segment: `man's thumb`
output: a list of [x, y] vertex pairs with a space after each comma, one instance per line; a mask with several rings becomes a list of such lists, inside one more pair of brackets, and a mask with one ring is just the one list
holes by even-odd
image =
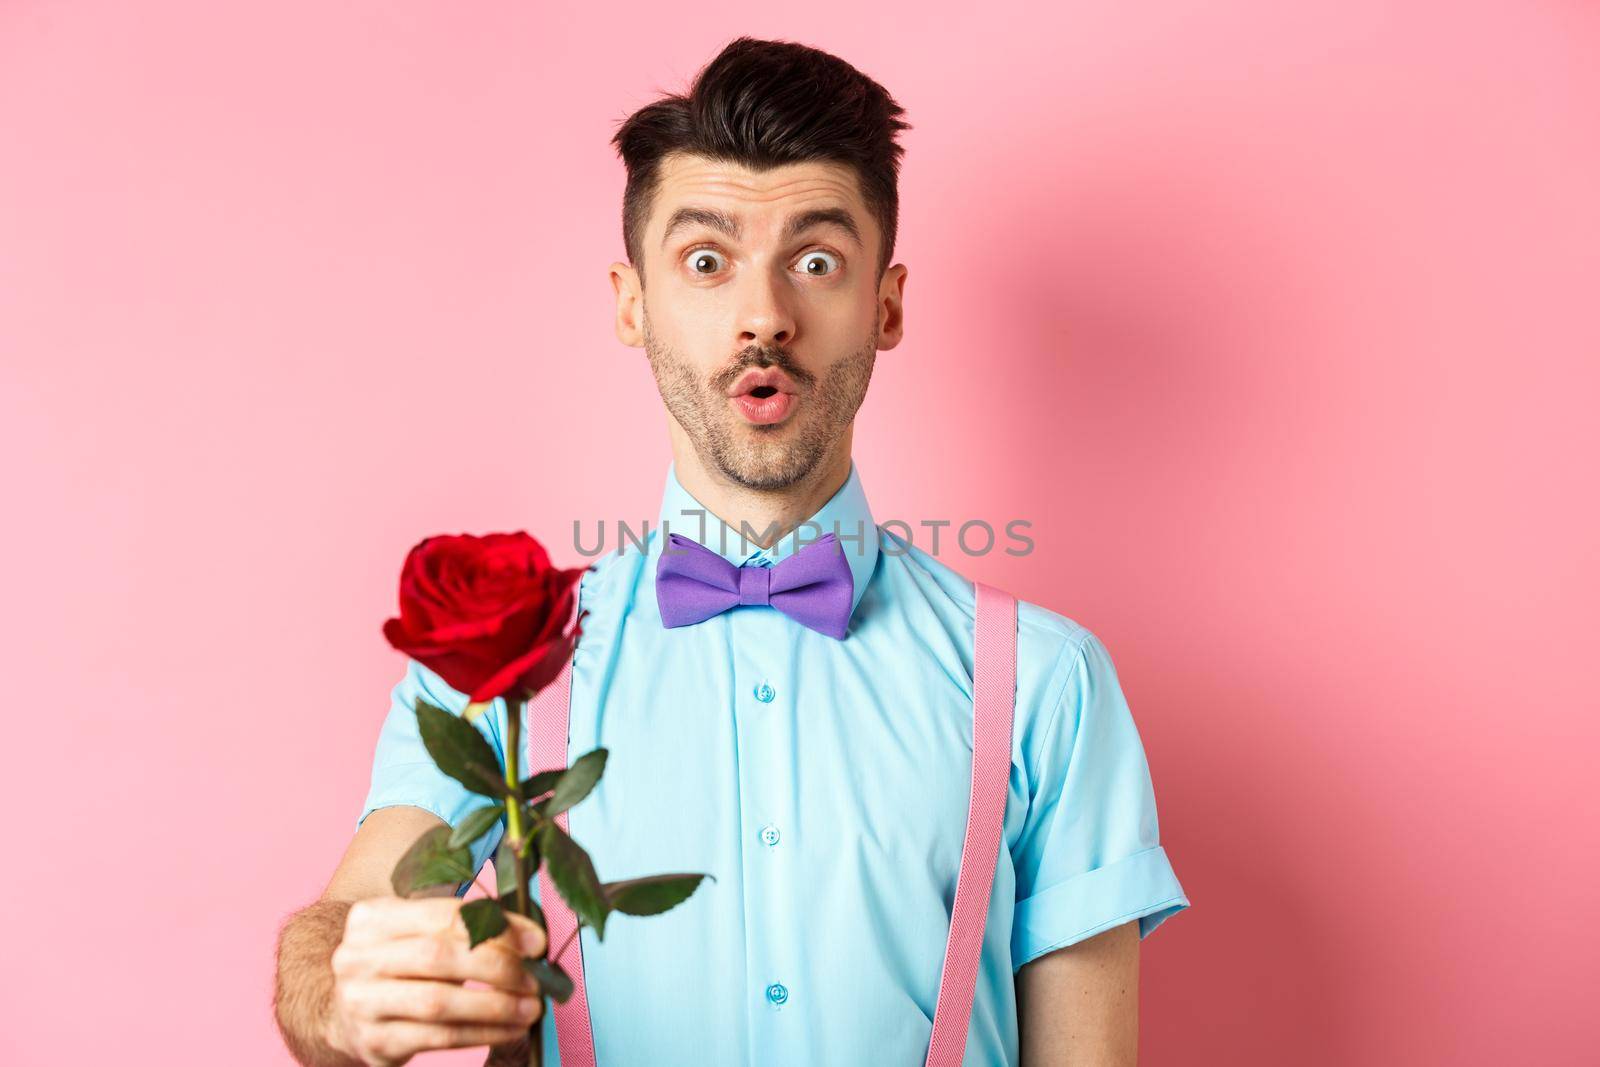
[[546, 933], [543, 926], [526, 916], [510, 911], [505, 913], [509, 924], [507, 935], [517, 944], [525, 955], [539, 956], [544, 954], [547, 943]]

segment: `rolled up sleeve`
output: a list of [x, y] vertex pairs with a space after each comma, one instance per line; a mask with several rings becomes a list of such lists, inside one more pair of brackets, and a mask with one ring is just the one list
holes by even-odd
[[1022, 830], [1012, 850], [1017, 891], [1011, 944], [1014, 970], [1046, 953], [1137, 918], [1141, 940], [1190, 904], [1159, 841], [1154, 789], [1145, 753], [1107, 648], [1089, 632], [1080, 642], [1030, 775], [1030, 805]]
[[[391, 692], [391, 703], [375, 747], [369, 790], [357, 826], [375, 809], [406, 804], [431, 812], [453, 828], [472, 812], [495, 801], [470, 790], [438, 768], [421, 740], [414, 708], [417, 697], [460, 716], [470, 701], [468, 696], [450, 687], [435, 673], [409, 657], [404, 675]], [[491, 710], [473, 722], [493, 748], [500, 766], [505, 767], [501, 736], [505, 713], [504, 701], [497, 697]], [[503, 819], [470, 847], [473, 871], [479, 871], [498, 846], [506, 825]], [[473, 883], [465, 882], [457, 886], [456, 896], [463, 896]]]

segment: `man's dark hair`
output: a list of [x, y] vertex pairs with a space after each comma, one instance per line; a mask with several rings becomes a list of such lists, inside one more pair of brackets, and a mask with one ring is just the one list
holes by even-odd
[[699, 72], [686, 95], [669, 95], [628, 116], [612, 139], [628, 171], [623, 206], [623, 236], [628, 257], [643, 282], [644, 258], [641, 244], [665, 156], [679, 151], [760, 170], [798, 162], [831, 161], [854, 168], [863, 199], [883, 234], [876, 274], [880, 280], [891, 260], [897, 231], [898, 202], [897, 179], [903, 147], [894, 141], [898, 131], [912, 127], [898, 117], [905, 113], [882, 86], [836, 56], [798, 43], [741, 36], [733, 40]]

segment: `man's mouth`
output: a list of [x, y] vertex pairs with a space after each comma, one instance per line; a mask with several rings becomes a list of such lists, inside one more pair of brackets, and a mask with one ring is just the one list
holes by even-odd
[[751, 369], [740, 378], [729, 394], [732, 405], [750, 425], [772, 425], [782, 422], [789, 414], [797, 402], [794, 384], [788, 376], [776, 368]]
[[759, 399], [768, 399], [776, 393], [796, 393], [797, 389], [789, 375], [774, 366], [767, 368], [753, 368], [745, 372], [730, 389], [728, 395], [733, 398], [742, 395], [754, 395]]
[[746, 393], [733, 397], [731, 402], [736, 411], [750, 424], [764, 426], [780, 423], [788, 416], [797, 399], [794, 395], [780, 391], [770, 386], [760, 386]]

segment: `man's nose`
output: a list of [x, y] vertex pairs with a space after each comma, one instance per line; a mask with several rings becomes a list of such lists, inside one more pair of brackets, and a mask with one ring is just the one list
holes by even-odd
[[766, 272], [748, 272], [740, 281], [741, 288], [738, 323], [739, 331], [738, 344], [742, 346], [753, 344], [768, 346], [787, 345], [793, 343], [796, 326], [790, 302], [792, 295], [783, 279], [774, 277]]

